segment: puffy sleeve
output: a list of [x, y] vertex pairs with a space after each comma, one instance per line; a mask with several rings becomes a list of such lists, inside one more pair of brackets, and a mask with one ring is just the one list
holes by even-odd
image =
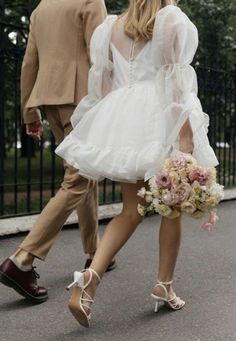
[[112, 24], [116, 17], [117, 16], [108, 16], [106, 20], [99, 26], [97, 27], [92, 36], [90, 44], [90, 57], [92, 66], [91, 66], [88, 77], [88, 95], [83, 98], [78, 105], [75, 110], [71, 118], [71, 121], [73, 128], [77, 125], [80, 120], [86, 113], [88, 111], [102, 99], [105, 94], [103, 90], [108, 91], [107, 90], [111, 81], [110, 75], [113, 67], [113, 63], [109, 59], [109, 46], [111, 31]]
[[157, 15], [154, 28], [153, 39], [153, 49], [152, 54], [153, 62], [157, 69], [157, 72], [155, 81], [160, 101], [160, 105], [165, 116], [165, 121], [164, 138], [166, 146], [171, 146], [179, 150], [179, 137], [181, 129], [188, 119], [192, 130], [194, 148], [193, 155], [202, 166], [214, 166], [218, 164], [215, 154], [211, 147], [207, 136], [209, 121], [208, 115], [204, 113], [197, 95], [198, 91], [197, 79], [195, 71], [191, 65], [198, 46], [198, 33], [196, 28], [186, 15], [177, 6], [169, 5], [160, 10]]

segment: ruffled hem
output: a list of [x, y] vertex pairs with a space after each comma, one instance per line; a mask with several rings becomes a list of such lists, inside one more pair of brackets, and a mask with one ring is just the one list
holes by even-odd
[[106, 178], [110, 179], [114, 181], [135, 183], [139, 180], [147, 180], [154, 175], [169, 153], [171, 147], [167, 147], [159, 143], [155, 142], [146, 145], [143, 149], [138, 151], [131, 147], [125, 147], [115, 151], [113, 148], [105, 147], [102, 149], [96, 146], [87, 144], [74, 137], [70, 133], [57, 148], [55, 152], [69, 164], [78, 170], [79, 174], [87, 178], [91, 178], [95, 180], [100, 181]]
[[[139, 180], [143, 180], [146, 181], [156, 174], [156, 173], [162, 166], [164, 161], [170, 154], [173, 149], [173, 145], [166, 146], [157, 142], [152, 142], [145, 146], [142, 150], [138, 151], [130, 147], [120, 148], [118, 151], [108, 147], [102, 149], [96, 146], [87, 144], [77, 139], [70, 134], [64, 140], [56, 149], [55, 153], [67, 161], [66, 162], [78, 170], [79, 174], [87, 178], [100, 181], [106, 178], [114, 181], [135, 183]], [[203, 145], [194, 150], [193, 157], [195, 157], [199, 164], [205, 166], [214, 166], [218, 164], [215, 154], [210, 145], [204, 146]]]

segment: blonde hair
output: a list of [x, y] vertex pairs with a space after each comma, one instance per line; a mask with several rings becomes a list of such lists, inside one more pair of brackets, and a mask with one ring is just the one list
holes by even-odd
[[153, 34], [153, 30], [156, 14], [160, 9], [168, 5], [176, 5], [176, 0], [130, 0], [130, 4], [126, 12], [125, 26], [124, 24], [125, 33], [132, 39], [137, 40], [150, 40]]

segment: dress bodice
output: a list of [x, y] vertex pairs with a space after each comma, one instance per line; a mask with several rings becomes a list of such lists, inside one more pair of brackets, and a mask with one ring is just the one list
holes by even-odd
[[112, 77], [113, 85], [113, 90], [123, 86], [127, 86], [131, 88], [139, 82], [144, 81], [149, 81], [155, 78], [156, 71], [150, 57], [151, 53], [150, 54], [151, 46], [151, 40], [144, 45], [144, 46], [134, 58], [126, 58], [118, 49], [113, 42], [110, 43], [110, 47], [112, 55], [113, 63]]

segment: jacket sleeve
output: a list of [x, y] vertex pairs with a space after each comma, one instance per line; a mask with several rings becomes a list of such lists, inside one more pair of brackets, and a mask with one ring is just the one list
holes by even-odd
[[38, 108], [27, 108], [27, 102], [33, 89], [37, 76], [39, 64], [38, 57], [38, 53], [36, 44], [33, 31], [33, 14], [30, 19], [30, 28], [27, 45], [25, 53], [23, 60], [21, 71], [21, 108], [22, 116], [24, 123], [30, 123], [35, 121], [41, 118], [40, 112]]
[[83, 12], [83, 17], [84, 37], [87, 49], [88, 56], [90, 56], [90, 42], [92, 35], [95, 30], [105, 19], [107, 15], [106, 6], [105, 8], [104, 0], [86, 0], [84, 5]]

